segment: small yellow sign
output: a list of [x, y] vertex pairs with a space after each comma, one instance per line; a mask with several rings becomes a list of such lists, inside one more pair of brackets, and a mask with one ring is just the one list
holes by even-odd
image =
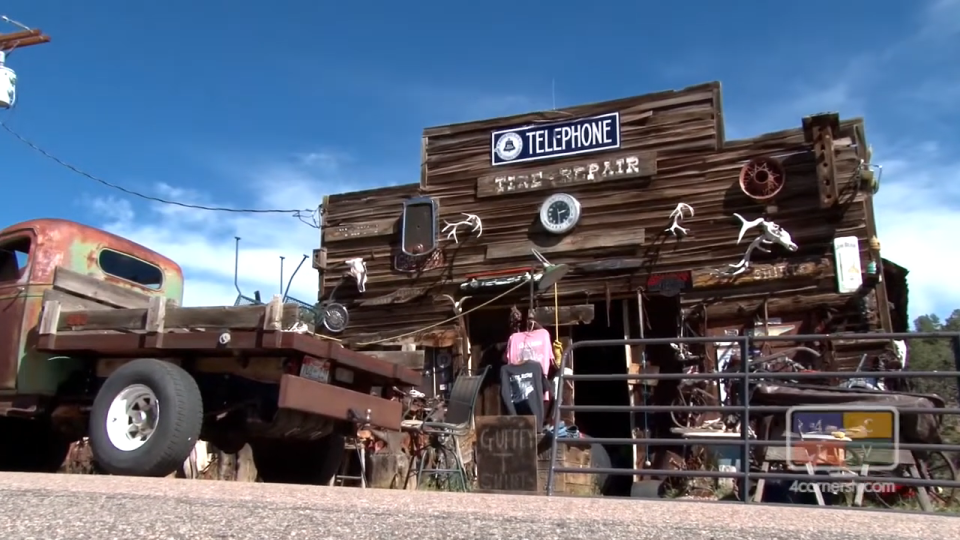
[[889, 411], [859, 411], [855, 412], [843, 412], [843, 424], [847, 437], [854, 439], [892, 439], [894, 435], [894, 414]]

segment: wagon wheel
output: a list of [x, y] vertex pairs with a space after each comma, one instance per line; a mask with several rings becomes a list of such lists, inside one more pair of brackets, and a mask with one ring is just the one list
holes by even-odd
[[[928, 452], [924, 459], [918, 459], [918, 468], [922, 478], [930, 480], [936, 480], [955, 481], [957, 478], [957, 470], [955, 464], [941, 451]], [[958, 502], [958, 494], [956, 488], [944, 487], [928, 487], [927, 490], [931, 497], [939, 502], [944, 506], [948, 507]]]

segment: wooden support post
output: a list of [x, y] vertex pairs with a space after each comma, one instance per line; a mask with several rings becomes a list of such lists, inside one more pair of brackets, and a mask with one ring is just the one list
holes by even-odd
[[56, 335], [59, 322], [61, 307], [60, 303], [56, 301], [46, 301], [43, 305], [42, 313], [39, 330], [39, 335]]
[[825, 113], [803, 118], [803, 127], [806, 141], [813, 144], [813, 150], [817, 164], [817, 176], [820, 195], [820, 208], [829, 208], [837, 203], [839, 195], [835, 162], [834, 138], [839, 130], [839, 115], [835, 113]]
[[146, 318], [145, 331], [149, 333], [162, 333], [164, 330], [166, 301], [164, 297], [157, 296], [150, 297]]
[[[621, 300], [624, 339], [631, 339], [630, 325], [629, 302], [625, 300]], [[625, 372], [630, 373], [633, 362], [633, 351], [630, 345], [624, 345], [625, 363]], [[631, 384], [634, 381], [627, 381], [629, 401], [630, 407], [635, 406], [636, 401], [635, 396], [635, 389], [643, 386]], [[631, 438], [638, 438], [636, 423], [636, 412], [629, 412], [629, 418], [630, 434]], [[634, 444], [630, 446], [632, 450], [631, 457], [632, 468], [638, 469], [638, 445]], [[633, 481], [640, 481], [640, 475], [634, 475]]]
[[264, 330], [275, 331], [283, 330], [282, 326], [283, 310], [283, 304], [281, 295], [278, 294], [274, 296], [266, 307], [263, 326]]

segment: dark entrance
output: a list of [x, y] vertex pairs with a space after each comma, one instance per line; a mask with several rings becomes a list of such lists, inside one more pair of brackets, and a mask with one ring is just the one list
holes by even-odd
[[[574, 351], [574, 374], [627, 374], [624, 345], [605, 347], [590, 347]], [[609, 324], [607, 320], [607, 307], [605, 302], [595, 303], [594, 308], [596, 315], [590, 324], [572, 327], [573, 342], [600, 340], [623, 339], [622, 301], [611, 302]], [[576, 381], [574, 391], [575, 405], [629, 406], [628, 385], [622, 380], [611, 381]], [[577, 411], [576, 422], [582, 433], [591, 437], [604, 438], [630, 438], [629, 413], [619, 412], [589, 412]], [[630, 447], [625, 445], [604, 445], [610, 456], [611, 466], [615, 468], [632, 468], [630, 463], [632, 454]], [[604, 495], [629, 496], [631, 476], [612, 476], [604, 488]]]

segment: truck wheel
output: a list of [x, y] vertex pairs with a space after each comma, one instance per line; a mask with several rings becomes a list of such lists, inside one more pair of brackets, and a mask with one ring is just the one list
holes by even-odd
[[259, 440], [251, 443], [255, 465], [262, 481], [270, 483], [305, 484], [312, 485], [328, 485], [338, 472], [343, 459], [345, 438], [342, 434], [335, 432], [317, 441], [277, 440]]
[[33, 472], [50, 473], [57, 472], [64, 462], [70, 447], [70, 441], [54, 430], [50, 422], [43, 420], [24, 419], [0, 417], [0, 470], [15, 472]]
[[203, 417], [203, 407], [201, 395], [195, 380], [185, 371], [176, 365], [156, 359], [138, 359], [123, 365], [107, 378], [96, 396], [90, 416], [89, 435], [92, 452], [98, 464], [108, 473], [119, 475], [161, 477], [174, 472], [182, 465], [199, 439]]

